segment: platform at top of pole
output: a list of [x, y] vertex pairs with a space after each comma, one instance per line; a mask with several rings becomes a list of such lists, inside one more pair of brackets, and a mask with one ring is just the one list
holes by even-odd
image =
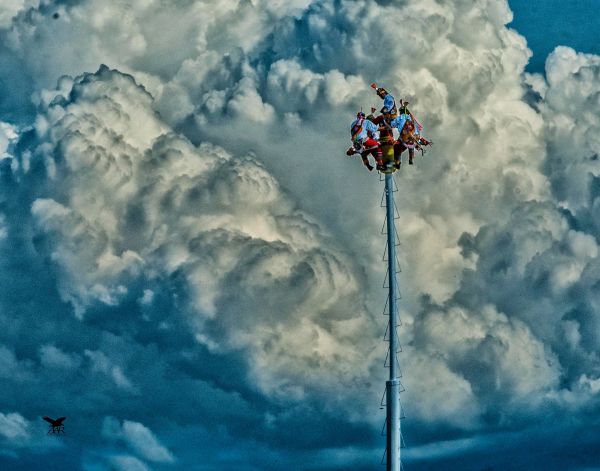
[[387, 174], [392, 174], [399, 169], [396, 168], [393, 163], [386, 163], [384, 170], [380, 170], [380, 173]]

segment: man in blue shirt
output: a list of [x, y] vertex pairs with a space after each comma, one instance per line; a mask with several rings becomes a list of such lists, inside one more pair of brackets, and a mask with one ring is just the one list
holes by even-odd
[[383, 100], [383, 108], [379, 111], [388, 119], [394, 119], [397, 115], [397, 109], [395, 100], [393, 96], [383, 88], [378, 86], [374, 83], [370, 86], [376, 90], [377, 95]]

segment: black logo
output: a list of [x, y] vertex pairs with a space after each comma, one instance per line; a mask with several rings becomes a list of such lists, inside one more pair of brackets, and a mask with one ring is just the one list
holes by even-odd
[[61, 417], [55, 420], [50, 418], [44, 415], [43, 420], [44, 420], [50, 424], [47, 434], [58, 434], [62, 433], [63, 434], [65, 433], [64, 429], [64, 425], [63, 423], [66, 418], [67, 417]]

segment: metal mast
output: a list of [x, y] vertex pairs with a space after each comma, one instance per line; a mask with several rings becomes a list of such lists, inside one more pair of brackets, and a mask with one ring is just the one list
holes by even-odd
[[389, 323], [388, 327], [389, 337], [389, 378], [386, 384], [386, 413], [387, 435], [387, 460], [386, 471], [401, 471], [401, 435], [400, 420], [401, 410], [399, 396], [401, 385], [399, 378], [399, 363], [397, 357], [399, 346], [397, 331], [398, 320], [397, 299], [398, 289], [396, 275], [396, 242], [394, 196], [394, 183], [392, 173], [385, 172], [385, 179], [386, 218], [388, 258], [388, 289]]

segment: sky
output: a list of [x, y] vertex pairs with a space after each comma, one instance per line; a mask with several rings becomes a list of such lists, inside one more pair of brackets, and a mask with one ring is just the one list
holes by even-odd
[[[180, 1], [4, 0], [0, 4], [0, 469], [18, 470], [144, 471], [148, 470], [259, 471], [291, 469], [319, 471], [379, 469], [385, 445], [380, 404], [386, 377], [384, 255], [382, 182], [346, 154], [349, 125], [358, 109], [381, 104], [368, 84], [376, 82], [410, 103], [434, 147], [396, 174], [401, 300], [404, 465], [406, 470], [600, 470], [600, 166], [600, 50], [595, 36], [600, 19], [591, 1], [549, 1], [535, 9], [522, 0], [184, 0]], [[64, 437], [47, 436], [43, 416], [66, 416]]]
[[600, 16], [595, 11], [598, 5], [595, 0], [547, 0], [534, 2], [523, 0], [509, 0], [509, 5], [513, 11], [514, 17], [509, 26], [514, 28], [526, 37], [528, 46], [534, 53], [525, 69], [530, 72], [543, 73], [546, 58], [557, 45], [568, 46], [580, 52], [598, 54], [600, 53], [600, 44], [597, 40], [597, 32], [600, 28]]

